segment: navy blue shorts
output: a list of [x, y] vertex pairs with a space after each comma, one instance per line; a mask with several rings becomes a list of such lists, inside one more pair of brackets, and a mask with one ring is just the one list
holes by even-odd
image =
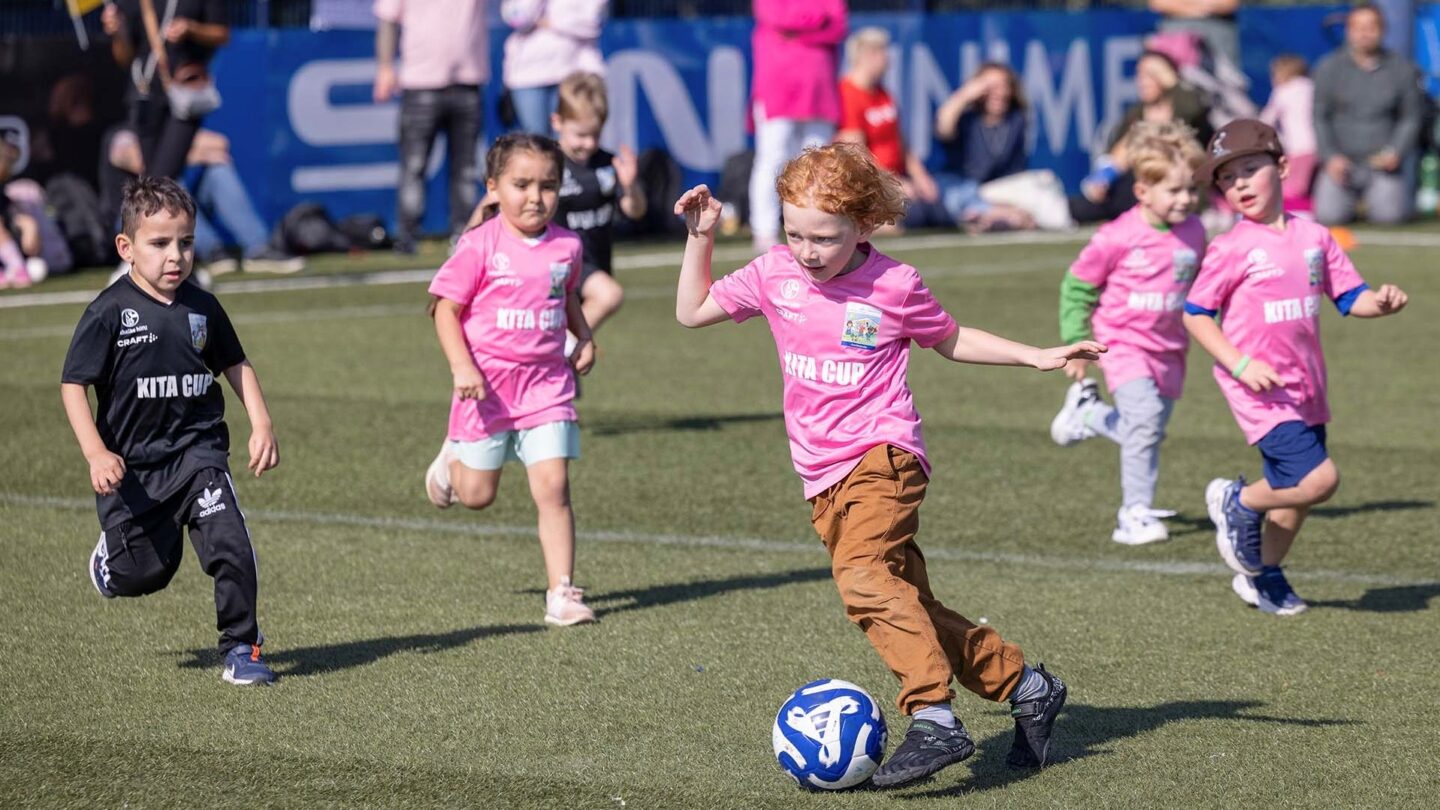
[[1326, 445], [1326, 426], [1322, 424], [1311, 426], [1297, 420], [1282, 423], [1271, 430], [1256, 445], [1262, 456], [1264, 477], [1273, 489], [1287, 489], [1298, 485], [1304, 477], [1323, 463], [1328, 457]]

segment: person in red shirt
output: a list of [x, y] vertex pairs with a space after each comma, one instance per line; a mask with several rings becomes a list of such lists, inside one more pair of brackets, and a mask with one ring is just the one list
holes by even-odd
[[845, 49], [848, 71], [840, 80], [841, 124], [835, 140], [853, 142], [867, 147], [879, 166], [899, 176], [908, 202], [904, 224], [909, 227], [952, 226], [956, 224], [940, 204], [938, 187], [919, 156], [907, 151], [902, 138], [897, 107], [881, 83], [889, 67], [890, 34], [882, 28], [868, 27], [856, 32], [847, 40]]

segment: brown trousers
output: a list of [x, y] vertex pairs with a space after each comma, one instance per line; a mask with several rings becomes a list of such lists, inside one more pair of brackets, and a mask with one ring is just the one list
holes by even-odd
[[930, 591], [924, 557], [914, 539], [919, 527], [919, 508], [926, 492], [927, 478], [916, 455], [888, 444], [872, 448], [846, 478], [812, 499], [812, 522], [832, 558], [832, 571], [848, 616], [862, 631], [902, 685], [896, 704], [906, 716], [925, 706], [951, 700], [955, 693], [950, 687], [952, 677], [972, 693], [996, 702], [1006, 698], [1019, 682], [1025, 663], [1019, 646], [1005, 642], [993, 628], [977, 625], [941, 604]]

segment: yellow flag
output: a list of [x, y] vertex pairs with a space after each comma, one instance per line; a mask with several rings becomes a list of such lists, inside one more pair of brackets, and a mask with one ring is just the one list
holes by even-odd
[[103, 4], [103, 0], [67, 0], [70, 15], [73, 17], [79, 17], [89, 13], [98, 8]]

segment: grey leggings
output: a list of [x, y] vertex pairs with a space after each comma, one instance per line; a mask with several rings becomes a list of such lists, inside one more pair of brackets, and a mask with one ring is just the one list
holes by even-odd
[[1159, 450], [1175, 401], [1160, 395], [1153, 379], [1142, 378], [1123, 384], [1114, 393], [1115, 406], [1100, 402], [1095, 405], [1089, 416], [1089, 424], [1098, 434], [1119, 444], [1121, 449], [1122, 506], [1152, 506], [1158, 477]]

